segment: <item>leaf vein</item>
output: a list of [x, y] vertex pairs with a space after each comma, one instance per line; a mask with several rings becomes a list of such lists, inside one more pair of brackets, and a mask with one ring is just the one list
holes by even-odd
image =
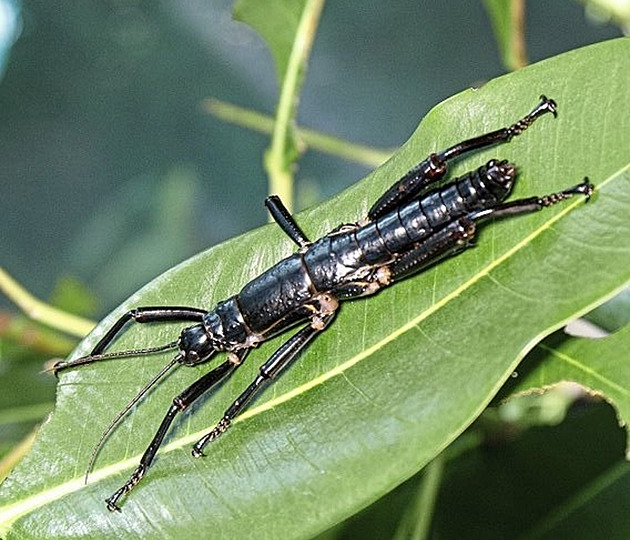
[[557, 358], [585, 373], [612, 389], [616, 390], [626, 397], [630, 396], [630, 391], [622, 386], [614, 382], [596, 371], [578, 360], [566, 354], [551, 348], [543, 344], [539, 344], [540, 348], [548, 352]]

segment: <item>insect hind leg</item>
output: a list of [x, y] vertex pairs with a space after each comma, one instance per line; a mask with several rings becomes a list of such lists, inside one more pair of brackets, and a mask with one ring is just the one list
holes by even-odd
[[402, 255], [389, 265], [390, 278], [393, 282], [401, 280], [429, 267], [445, 258], [452, 256], [471, 246], [476, 233], [475, 222], [467, 217], [462, 217], [453, 221], [427, 238], [421, 243]]
[[511, 125], [461, 142], [437, 154], [438, 157], [444, 160], [449, 160], [466, 153], [486, 147], [511, 141], [512, 138], [521, 134], [539, 118], [544, 115], [550, 113], [557, 118], [557, 105], [554, 100], [542, 95], [538, 104], [532, 111]]
[[512, 138], [521, 134], [539, 118], [544, 115], [550, 113], [557, 117], [557, 105], [554, 100], [550, 99], [543, 95], [535, 108], [529, 113], [511, 125], [461, 142], [440, 152], [432, 154], [426, 159], [414, 167], [395, 183], [373, 204], [368, 213], [368, 220], [372, 221], [397, 208], [401, 205], [417, 197], [428, 188], [428, 186], [440, 180], [445, 176], [449, 160], [469, 152], [497, 144], [509, 142]]
[[594, 190], [594, 186], [586, 176], [581, 183], [570, 187], [558, 192], [539, 197], [534, 196], [505, 203], [486, 209], [480, 210], [469, 214], [468, 218], [476, 222], [483, 221], [490, 219], [505, 218], [535, 212], [556, 204], [577, 195], [583, 195], [588, 202]]

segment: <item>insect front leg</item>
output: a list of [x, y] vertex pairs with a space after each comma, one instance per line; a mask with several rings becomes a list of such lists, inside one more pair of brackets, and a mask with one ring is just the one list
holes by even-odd
[[372, 221], [378, 218], [421, 194], [429, 185], [443, 178], [446, 172], [448, 161], [456, 157], [469, 152], [497, 144], [508, 142], [514, 137], [521, 134], [539, 118], [545, 114], [550, 113], [557, 117], [556, 102], [542, 95], [539, 104], [528, 114], [510, 126], [469, 139], [455, 145], [441, 152], [432, 154], [425, 160], [414, 167], [384, 193], [369, 210], [368, 219]]
[[178, 413], [182, 412], [201, 396], [227, 378], [242, 364], [251, 349], [242, 349], [241, 351], [231, 354], [229, 359], [203, 376], [178, 395], [174, 399], [152, 440], [142, 456], [139, 464], [130, 476], [129, 480], [110, 497], [106, 499], [107, 507], [110, 511], [120, 511], [118, 501], [136, 486], [143, 477], [153, 461], [171, 425]]
[[101, 354], [122, 330], [125, 325], [131, 321], [138, 323], [165, 322], [177, 322], [182, 321], [201, 322], [207, 311], [198, 308], [174, 306], [168, 306], [164, 307], [139, 307], [128, 311], [122, 315], [97, 344], [89, 355], [94, 355]]
[[192, 453], [194, 457], [202, 457], [204, 447], [224, 433], [230, 426], [233, 419], [243, 412], [253, 398], [272, 382], [286, 368], [297, 358], [301, 351], [309, 345], [315, 337], [325, 330], [334, 317], [335, 311], [314, 316], [311, 324], [301, 329], [277, 350], [260, 368], [260, 373], [242, 394], [231, 404], [215, 427], [205, 435], [193, 446]]
[[132, 321], [138, 323], [165, 322], [201, 322], [208, 311], [197, 308], [174, 306], [164, 307], [139, 307], [128, 311], [119, 318], [99, 341], [88, 355], [69, 361], [59, 361], [51, 368], [54, 374], [66, 369], [88, 364], [106, 358], [140, 356], [176, 347], [176, 342], [161, 346], [103, 354], [106, 349], [122, 331], [128, 322]]

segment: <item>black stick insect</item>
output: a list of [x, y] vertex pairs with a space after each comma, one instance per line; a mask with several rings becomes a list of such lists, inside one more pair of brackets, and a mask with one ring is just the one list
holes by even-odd
[[[176, 365], [192, 366], [207, 362], [219, 352], [227, 351], [227, 359], [195, 382], [174, 398], [154, 436], [128, 481], [106, 500], [109, 511], [119, 510], [119, 500], [133, 489], [145, 475], [177, 414], [187, 409], [196, 400], [238, 369], [252, 348], [295, 325], [303, 325], [260, 368], [258, 376], [228, 408], [217, 424], [192, 447], [192, 456], [202, 456], [204, 447], [228, 430], [234, 418], [298, 356], [333, 320], [342, 301], [370, 295], [470, 246], [475, 236], [477, 225], [492, 219], [511, 217], [538, 211], [575, 195], [591, 196], [594, 187], [588, 180], [553, 194], [505, 202], [512, 189], [516, 176], [515, 165], [506, 161], [494, 160], [440, 187], [429, 190], [429, 186], [443, 178], [451, 160], [474, 150], [510, 141], [546, 113], [557, 114], [555, 101], [541, 95], [541, 101], [530, 113], [512, 125], [462, 142], [428, 157], [390, 187], [371, 207], [365, 219], [357, 223], [342, 225], [314, 242], [308, 239], [277, 196], [267, 197], [265, 204], [280, 227], [298, 246], [297, 251], [245, 285], [239, 292], [210, 310], [179, 306], [139, 307], [126, 312], [100, 340], [88, 356], [56, 364], [55, 372], [105, 359], [144, 355], [175, 348], [176, 355], [113, 421], [94, 450], [88, 469], [89, 474], [102, 443], [118, 422], [166, 372]], [[141, 323], [174, 321], [194, 323], [183, 329], [177, 340], [163, 346], [109, 353], [104, 352], [130, 321]]]

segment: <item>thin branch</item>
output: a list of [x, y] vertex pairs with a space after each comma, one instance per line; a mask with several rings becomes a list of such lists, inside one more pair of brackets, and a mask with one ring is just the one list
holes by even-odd
[[24, 313], [32, 319], [50, 327], [78, 337], [83, 337], [89, 333], [95, 326], [95, 322], [56, 308], [36, 298], [32, 295], [7, 273], [4, 269], [0, 267], [0, 292], [2, 292], [21, 309]]
[[[339, 157], [343, 159], [371, 167], [379, 166], [388, 159], [394, 153], [395, 149], [379, 149], [354, 143], [307, 128], [296, 127], [295, 132], [299, 139], [310, 149]], [[253, 130], [260, 133], [272, 134], [274, 122], [272, 117], [231, 103], [212, 98], [204, 101], [202, 105], [204, 110], [223, 121]]]
[[424, 540], [429, 537], [431, 524], [434, 512], [438, 494], [442, 479], [445, 460], [444, 454], [440, 454], [433, 459], [425, 468], [414, 499], [407, 508], [396, 532], [394, 536], [395, 540], [409, 539], [418, 540]]
[[525, 0], [513, 0], [510, 7], [510, 16], [512, 29], [510, 42], [512, 65], [513, 70], [519, 69], [529, 64], [526, 52], [525, 29]]
[[27, 405], [23, 406], [0, 410], [0, 425], [17, 424], [29, 422], [40, 421], [46, 417], [54, 408], [54, 402], [46, 402]]
[[266, 153], [264, 162], [269, 178], [269, 192], [280, 196], [287, 207], [291, 210], [293, 201], [293, 174], [292, 167], [295, 156], [291, 155], [290, 138], [293, 121], [295, 117], [300, 86], [303, 80], [307, 62], [325, 0], [307, 0], [296, 33], [295, 38], [282, 85], [270, 147]]
[[28, 435], [3, 458], [0, 462], [0, 482], [6, 478], [10, 472], [21, 459], [28, 453], [34, 442], [38, 429], [35, 429]]
[[49, 356], [67, 356], [76, 345], [76, 340], [49, 328], [44, 328], [40, 325], [31, 321], [22, 315], [11, 313], [7, 311], [0, 311], [0, 338], [5, 338], [30, 350], [45, 354]]
[[488, 14], [504, 67], [511, 71], [520, 69], [528, 64], [525, 37], [525, 0], [484, 0], [484, 5]]

